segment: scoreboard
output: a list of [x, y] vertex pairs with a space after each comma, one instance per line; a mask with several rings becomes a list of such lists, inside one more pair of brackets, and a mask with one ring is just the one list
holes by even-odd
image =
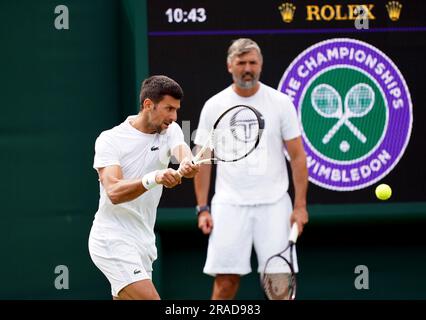
[[[218, 1], [148, 1], [149, 74], [166, 74], [181, 83], [185, 94], [178, 120], [184, 131], [187, 142], [191, 144], [202, 106], [207, 99], [231, 84], [232, 79], [226, 68], [226, 52], [232, 40], [242, 37], [253, 38], [261, 48], [265, 60], [260, 81], [291, 96], [299, 117], [304, 145], [307, 152], [310, 184], [309, 204], [377, 203], [373, 189], [380, 183], [391, 184], [393, 191], [391, 202], [424, 202], [426, 198], [426, 170], [424, 165], [426, 129], [426, 112], [422, 106], [426, 105], [423, 77], [426, 71], [426, 28], [424, 16], [426, 4], [419, 1], [315, 1], [266, 1], [255, 3], [237, 0], [225, 3]], [[189, 182], [184, 184], [186, 197], [168, 192], [166, 206], [194, 206], [193, 186]], [[324, 98], [326, 92], [332, 100]]]

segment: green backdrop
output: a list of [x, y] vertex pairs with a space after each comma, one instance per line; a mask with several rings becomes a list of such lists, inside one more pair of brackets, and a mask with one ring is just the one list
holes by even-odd
[[[1, 98], [0, 138], [2, 149], [0, 161], [3, 174], [3, 182], [0, 187], [1, 197], [1, 231], [2, 261], [0, 268], [3, 279], [0, 294], [2, 299], [75, 298], [109, 298], [109, 287], [102, 276], [93, 266], [88, 255], [87, 238], [97, 205], [98, 189], [96, 172], [91, 168], [95, 138], [101, 131], [111, 127], [137, 108], [137, 88], [147, 71], [144, 38], [134, 36], [134, 29], [144, 25], [144, 1], [83, 0], [60, 1], [69, 8], [69, 30], [57, 30], [54, 26], [56, 1], [0, 1], [0, 37], [2, 41], [0, 56], [2, 63], [0, 76]], [[69, 267], [70, 290], [56, 290], [54, 285], [56, 265], [65, 265]]]

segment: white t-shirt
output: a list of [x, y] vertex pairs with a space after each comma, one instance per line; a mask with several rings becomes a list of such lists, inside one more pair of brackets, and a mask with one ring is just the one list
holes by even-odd
[[194, 142], [198, 145], [203, 145], [217, 118], [227, 109], [238, 104], [244, 104], [255, 108], [264, 116], [265, 127], [258, 146], [252, 153], [245, 158], [236, 162], [218, 162], [216, 175], [215, 192], [212, 203], [226, 203], [242, 205], [253, 205], [277, 202], [287, 191], [289, 183], [283, 140], [290, 140], [301, 135], [299, 123], [295, 107], [288, 96], [260, 82], [260, 87], [256, 94], [250, 97], [240, 97], [230, 86], [209, 99], [205, 104], [201, 112], [199, 124]]
[[[170, 160], [170, 151], [179, 145], [185, 143], [183, 133], [179, 125], [174, 122], [164, 131], [160, 134], [146, 134], [136, 129], [129, 123], [130, 119], [137, 116], [130, 116], [121, 124], [100, 134], [95, 143], [95, 154], [93, 167], [96, 169], [118, 164], [122, 170], [124, 179], [141, 179], [145, 174], [155, 170], [167, 168]], [[94, 232], [99, 228], [115, 234], [119, 233], [123, 237], [129, 237], [145, 248], [152, 261], [156, 260], [157, 254], [155, 244], [154, 226], [156, 218], [156, 211], [162, 192], [162, 184], [146, 192], [134, 200], [114, 205], [108, 197], [102, 184], [99, 182], [100, 193], [99, 207], [94, 219]]]

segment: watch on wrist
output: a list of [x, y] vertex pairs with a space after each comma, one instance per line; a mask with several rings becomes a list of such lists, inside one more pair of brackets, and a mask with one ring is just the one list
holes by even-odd
[[206, 211], [210, 212], [210, 207], [209, 205], [199, 206], [197, 204], [196, 209], [196, 213], [198, 216], [201, 212]]

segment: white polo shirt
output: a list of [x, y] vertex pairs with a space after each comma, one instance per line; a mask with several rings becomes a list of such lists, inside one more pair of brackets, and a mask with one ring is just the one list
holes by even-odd
[[198, 145], [203, 145], [207, 138], [207, 134], [213, 126], [216, 120], [224, 111], [233, 106], [240, 104], [247, 105], [255, 108], [263, 115], [265, 122], [265, 128], [258, 146], [252, 153], [245, 158], [236, 162], [227, 163], [219, 162], [217, 168], [214, 199], [213, 197], [212, 203], [224, 203], [242, 205], [251, 205], [273, 203], [279, 200], [288, 190], [289, 181], [284, 150], [284, 140], [289, 140], [300, 136], [301, 132], [296, 110], [292, 102], [288, 96], [260, 82], [260, 89], [251, 97], [240, 97], [230, 86], [209, 99], [205, 104], [201, 112], [199, 124], [194, 142]]
[[[97, 169], [113, 165], [119, 165], [122, 170], [124, 179], [141, 179], [145, 174], [155, 170], [167, 168], [169, 163], [172, 149], [181, 144], [185, 144], [183, 133], [178, 124], [174, 122], [164, 131], [160, 134], [146, 134], [134, 128], [129, 122], [134, 116], [130, 116], [121, 124], [100, 134], [95, 143], [95, 154], [93, 168]], [[100, 192], [99, 207], [94, 219], [92, 233], [100, 228], [104, 231], [121, 234], [125, 237], [131, 237], [146, 250], [152, 262], [157, 256], [155, 241], [154, 226], [156, 218], [156, 211], [162, 192], [162, 185], [153, 188], [132, 201], [114, 205], [108, 197], [102, 184], [99, 183]]]

